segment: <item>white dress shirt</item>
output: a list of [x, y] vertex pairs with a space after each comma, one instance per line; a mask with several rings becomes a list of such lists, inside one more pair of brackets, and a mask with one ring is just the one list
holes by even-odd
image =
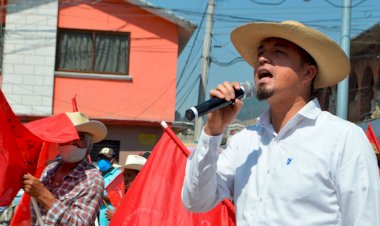
[[211, 209], [223, 199], [230, 198], [235, 202], [237, 226], [244, 226], [248, 225], [255, 226], [380, 226], [380, 204], [379, 173], [375, 154], [366, 136], [361, 128], [350, 122], [341, 119], [327, 112], [321, 111], [318, 101], [314, 99], [301, 109], [286, 125], [277, 135], [270, 122], [269, 110], [262, 114], [255, 126], [248, 127], [231, 138], [226, 150], [220, 151], [220, 146], [222, 135], [213, 137], [202, 133], [195, 151], [190, 155], [188, 159], [182, 197], [184, 205], [190, 210], [196, 212], [203, 212]]

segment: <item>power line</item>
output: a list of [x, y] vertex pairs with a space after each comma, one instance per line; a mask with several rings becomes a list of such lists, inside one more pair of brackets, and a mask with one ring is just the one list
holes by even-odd
[[[339, 8], [346, 8], [345, 6], [336, 4], [332, 2], [329, 0], [324, 0], [324, 1], [333, 6]], [[349, 8], [353, 8], [361, 4], [366, 1], [368, 0], [363, 0], [355, 4], [350, 6]]]
[[[191, 92], [196, 90], [195, 87], [200, 79], [200, 76], [198, 76], [188, 88], [186, 91], [185, 95], [184, 96], [185, 98], [190, 96], [190, 94]], [[182, 103], [177, 107], [177, 109], [181, 109], [184, 104], [186, 101], [186, 99], [183, 99], [183, 102], [181, 99]]]
[[246, 61], [241, 57], [236, 57], [238, 58], [234, 58], [233, 60], [226, 62], [221, 62], [214, 58], [211, 59], [211, 62], [219, 66], [223, 67], [227, 67], [239, 62]]
[[177, 87], [177, 90], [180, 90], [176, 92], [178, 97], [184, 87], [185, 86], [187, 85], [189, 80], [191, 77], [191, 76], [195, 70], [199, 65], [199, 63], [201, 59], [201, 57], [199, 57], [198, 60], [191, 71], [187, 77], [186, 81], [183, 83], [181, 87]]
[[176, 84], [177, 87], [179, 85], [182, 78], [186, 69], [191, 56], [193, 50], [195, 45], [195, 41], [197, 40], [201, 26], [202, 26], [204, 19], [207, 13], [207, 3], [201, 20], [198, 30], [197, 28], [197, 31], [195, 37], [193, 41], [193, 44], [190, 50], [189, 54], [182, 71], [178, 80]]
[[283, 4], [286, 0], [283, 0], [279, 2], [275, 3], [265, 2], [261, 2], [254, 0], [250, 0], [251, 2], [261, 5], [270, 5], [275, 6]]

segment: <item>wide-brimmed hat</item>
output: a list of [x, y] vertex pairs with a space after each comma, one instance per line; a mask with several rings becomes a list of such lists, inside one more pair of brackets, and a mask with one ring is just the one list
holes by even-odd
[[84, 132], [90, 134], [93, 138], [93, 142], [95, 143], [99, 142], [105, 138], [107, 134], [107, 129], [105, 125], [101, 122], [96, 120], [91, 120], [84, 114], [80, 112], [66, 112], [65, 114], [69, 117], [71, 121], [76, 128], [78, 132]]
[[128, 155], [124, 165], [120, 165], [122, 166], [119, 168], [130, 169], [136, 170], [140, 171], [142, 167], [143, 167], [147, 160], [147, 159], [141, 156], [137, 155]]
[[115, 153], [113, 149], [108, 147], [103, 147], [105, 148], [102, 148], [98, 154], [99, 155], [103, 155], [107, 157], [107, 158], [111, 158], [115, 157]]
[[273, 37], [280, 38], [293, 42], [311, 55], [317, 63], [318, 73], [313, 84], [315, 88], [324, 88], [336, 84], [345, 78], [349, 74], [350, 68], [350, 62], [346, 55], [340, 47], [323, 33], [295, 21], [285, 21], [283, 22], [261, 22], [245, 24], [233, 30], [231, 34], [231, 40], [237, 50], [244, 59], [253, 67], [254, 67], [257, 61], [257, 50], [261, 43], [264, 39]]

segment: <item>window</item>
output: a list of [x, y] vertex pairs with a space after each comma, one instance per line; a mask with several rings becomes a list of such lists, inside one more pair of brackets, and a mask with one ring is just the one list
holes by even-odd
[[129, 67], [129, 49], [130, 33], [90, 31], [76, 30], [60, 29], [58, 33], [57, 55], [56, 70], [63, 71], [94, 73], [103, 73], [127, 75]]

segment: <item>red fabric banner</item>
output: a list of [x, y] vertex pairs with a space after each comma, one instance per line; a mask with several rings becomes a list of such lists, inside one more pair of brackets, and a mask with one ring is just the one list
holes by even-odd
[[[12, 226], [26, 226], [31, 224], [30, 221], [30, 196], [24, 193], [24, 194], [21, 198], [19, 203], [16, 208], [14, 215], [10, 224]], [[44, 142], [41, 151], [39, 155], [36, 172], [34, 176], [38, 178], [42, 175], [44, 169], [48, 163], [48, 161], [53, 159], [58, 155], [57, 144], [53, 143]]]
[[113, 207], [118, 207], [124, 195], [125, 188], [124, 183], [124, 177], [123, 172], [125, 171], [121, 171], [106, 188], [105, 188], [107, 192], [109, 199]]
[[181, 192], [185, 171], [186, 160], [188, 155], [188, 151], [181, 141], [178, 139], [170, 128], [165, 128], [162, 136], [154, 148], [147, 162], [138, 175], [125, 195], [110, 222], [110, 226], [125, 225], [154, 226], [192, 226], [196, 225], [221, 226], [231, 226], [235, 225], [235, 215], [233, 206], [231, 202], [226, 200], [207, 213], [192, 213], [187, 211], [183, 205], [181, 199]]
[[366, 131], [366, 134], [376, 154], [380, 154], [380, 147], [375, 133], [371, 124], [369, 122], [368, 127]]
[[0, 206], [5, 206], [10, 205], [13, 199], [21, 187], [21, 176], [28, 172], [34, 175], [36, 168], [36, 164], [38, 156], [42, 143], [40, 139], [34, 135], [27, 129], [25, 128], [13, 112], [10, 107], [3, 94], [0, 89], [0, 167]]
[[79, 139], [79, 137], [76, 129], [66, 114], [62, 113], [60, 114], [44, 118], [37, 120], [24, 124], [27, 129], [31, 131], [31, 132], [42, 140], [47, 142], [56, 143], [63, 143], [74, 140]]
[[[58, 155], [56, 143], [62, 143], [79, 138], [76, 130], [68, 117], [64, 114], [54, 116], [34, 121], [24, 126], [13, 112], [0, 89], [0, 170], [0, 206], [9, 206], [21, 187], [21, 178], [24, 173], [29, 173], [37, 177], [40, 177], [48, 161]], [[12, 220], [13, 225], [30, 225], [29, 220], [29, 198], [26, 194], [22, 198]]]

